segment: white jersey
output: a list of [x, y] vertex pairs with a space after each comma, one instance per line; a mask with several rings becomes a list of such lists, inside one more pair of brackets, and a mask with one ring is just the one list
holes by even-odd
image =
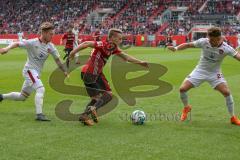
[[231, 46], [224, 42], [223, 42], [221, 46], [217, 47], [212, 47], [209, 42], [209, 39], [207, 38], [202, 38], [198, 40], [193, 42], [194, 46], [198, 48], [202, 48], [201, 58], [200, 59], [198, 64], [195, 69], [195, 70], [199, 71], [208, 72], [221, 72], [221, 68], [220, 70], [221, 64], [222, 62], [225, 57], [225, 56], [230, 55], [228, 56], [234, 57], [237, 53], [237, 51], [231, 47]]
[[17, 33], [19, 41], [22, 41], [23, 39], [23, 32], [18, 32], [20, 33]]
[[24, 40], [21, 42], [19, 42], [19, 46], [26, 49], [28, 54], [28, 56], [27, 61], [25, 65], [24, 70], [29, 70], [33, 69], [35, 70], [40, 74], [44, 64], [50, 54], [52, 55], [54, 59], [56, 59], [60, 57], [60, 56], [57, 50], [54, 45], [50, 42], [46, 44], [41, 42], [40, 39], [36, 38], [37, 39]]
[[238, 47], [236, 48], [240, 48], [240, 34], [237, 35], [238, 41]]
[[74, 48], [78, 46], [78, 40], [79, 34], [79, 30], [77, 28], [75, 31], [74, 27], [72, 31], [75, 37], [74, 46]]

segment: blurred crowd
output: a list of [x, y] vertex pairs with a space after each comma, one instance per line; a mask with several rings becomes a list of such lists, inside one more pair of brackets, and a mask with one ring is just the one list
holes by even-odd
[[[62, 33], [66, 32], [67, 28], [71, 23], [75, 22], [79, 23], [79, 29], [82, 34], [89, 34], [97, 30], [99, 30], [105, 34], [109, 28], [115, 27], [121, 29], [128, 34], [153, 34], [157, 33], [164, 34], [187, 34], [194, 24], [191, 20], [192, 16], [212, 14], [210, 15], [218, 14], [237, 15], [240, 11], [240, 0], [213, 0], [209, 1], [205, 0], [157, 0], [119, 0], [115, 1], [105, 0], [26, 0], [22, 1], [8, 0], [1, 0], [0, 11], [0, 33], [17, 33], [22, 31], [32, 33], [38, 33], [39, 27], [40, 24], [45, 21], [52, 21], [56, 27], [56, 33]], [[185, 19], [175, 19], [169, 20], [167, 27], [160, 32], [161, 28], [161, 20], [163, 12], [172, 7], [186, 7], [188, 8], [184, 14]], [[113, 12], [104, 17], [104, 21], [98, 21], [94, 23], [88, 23], [87, 17], [92, 11], [102, 8], [112, 8]], [[227, 24], [222, 26], [225, 33], [230, 35], [238, 31], [238, 24]], [[206, 6], [201, 9], [202, 5]]]

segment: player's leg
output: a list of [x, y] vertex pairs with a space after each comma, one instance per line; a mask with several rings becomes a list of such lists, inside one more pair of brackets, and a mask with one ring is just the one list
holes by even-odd
[[112, 92], [109, 84], [106, 78], [102, 72], [97, 81], [97, 83], [99, 87], [98, 87], [101, 91], [101, 95], [97, 100], [97, 101], [94, 106], [98, 109], [105, 105], [112, 100]]
[[75, 64], [80, 64], [79, 53], [80, 52], [76, 53], [74, 59], [75, 57]]
[[68, 69], [70, 65], [70, 63], [69, 56], [71, 51], [73, 50], [69, 48], [67, 49], [66, 50], [67, 58], [66, 61], [66, 65]]
[[183, 121], [187, 119], [188, 114], [191, 110], [191, 105], [189, 104], [187, 92], [192, 88], [195, 86], [188, 80], [186, 78], [180, 87], [179, 91], [180, 93], [180, 98], [182, 102], [184, 107], [182, 111], [181, 117], [181, 121]]
[[215, 89], [221, 93], [225, 98], [227, 108], [229, 113], [231, 117], [230, 121], [231, 121], [232, 124], [240, 125], [240, 120], [235, 116], [234, 109], [234, 103], [233, 96], [232, 96], [230, 91], [226, 83], [224, 82], [221, 83], [216, 85]]
[[200, 86], [205, 80], [205, 76], [201, 71], [195, 70], [193, 70], [191, 74], [185, 79], [181, 86], [179, 90], [180, 94], [180, 98], [184, 106], [183, 111], [182, 109], [181, 121], [183, 121], [187, 119], [188, 114], [191, 110], [191, 105], [189, 104], [188, 97], [187, 93], [191, 88]]
[[96, 81], [94, 80], [95, 78], [94, 76], [93, 78], [91, 74], [87, 74], [82, 72], [81, 75], [81, 77], [84, 83], [86, 90], [88, 94], [91, 99], [89, 103], [87, 105], [84, 112], [83, 112], [79, 118], [79, 122], [80, 120], [83, 124], [88, 125], [90, 126], [94, 124], [92, 120], [90, 119], [88, 115], [92, 113], [89, 110], [89, 108], [95, 104], [97, 100], [99, 93], [99, 91], [97, 87]]
[[30, 88], [27, 80], [25, 80], [22, 87], [22, 91], [20, 92], [12, 92], [5, 94], [1, 94], [0, 97], [2, 97], [2, 100], [10, 100], [21, 101], [25, 101], [31, 93], [32, 91], [31, 86]]
[[5, 100], [10, 100], [21, 101], [25, 101], [27, 99], [28, 95], [25, 94], [20, 92], [12, 92], [5, 94], [1, 94], [0, 97], [0, 101]]
[[102, 107], [106, 105], [106, 104], [112, 100], [112, 92], [110, 88], [109, 84], [104, 75], [104, 74], [101, 73], [98, 78], [96, 82], [98, 87], [97, 87], [100, 92], [100, 94], [98, 94], [98, 96], [96, 100], [96, 103], [92, 106], [89, 107], [89, 111], [93, 120], [93, 121], [97, 123], [98, 121], [97, 110]]
[[[80, 52], [76, 53], [74, 57], [75, 61], [75, 64], [80, 64], [79, 53]], [[77, 42], [74, 42], [74, 49], [77, 48], [78, 44]]]
[[90, 101], [86, 106], [85, 112], [87, 110], [89, 106], [93, 106], [96, 103], [99, 93], [98, 87], [95, 81], [94, 80], [92, 81], [86, 81], [86, 79], [93, 79], [91, 78], [87, 78], [84, 76], [92, 76], [87, 74], [86, 74], [82, 72], [81, 75], [81, 79], [83, 80], [87, 93], [91, 99]]
[[36, 120], [41, 121], [50, 121], [43, 113], [43, 102], [45, 91], [45, 89], [42, 82], [39, 78], [37, 71], [33, 70], [28, 70], [27, 73], [28, 76], [31, 80], [31, 86], [33, 90], [35, 90], [36, 94], [35, 92], [35, 99], [36, 115]]

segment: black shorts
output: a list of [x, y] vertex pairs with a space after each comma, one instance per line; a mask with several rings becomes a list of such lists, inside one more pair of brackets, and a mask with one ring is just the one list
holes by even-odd
[[70, 48], [65, 48], [64, 50], [66, 54], [68, 54], [74, 49]]
[[[82, 72], [81, 75], [81, 77], [83, 81], [86, 88], [87, 92], [90, 97], [93, 97], [100, 94], [101, 93], [103, 93], [107, 91], [107, 92], [111, 92], [111, 89], [109, 84], [103, 73], [100, 74], [95, 76], [96, 75], [94, 75], [87, 73]], [[86, 79], [91, 79], [91, 81], [87, 81]]]
[[66, 58], [69, 58], [67, 57], [71, 54], [69, 53], [74, 49], [70, 48], [66, 48], [64, 49], [65, 55], [63, 58], [64, 61]]

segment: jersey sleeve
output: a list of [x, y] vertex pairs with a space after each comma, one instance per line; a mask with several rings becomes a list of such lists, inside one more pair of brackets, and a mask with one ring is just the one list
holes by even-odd
[[55, 59], [59, 58], [60, 56], [59, 52], [58, 51], [54, 45], [52, 44], [51, 44], [48, 51], [53, 57]]
[[201, 38], [193, 42], [194, 46], [197, 48], [202, 48], [207, 40], [206, 38]]
[[226, 48], [226, 53], [228, 56], [235, 57], [237, 54], [238, 53], [235, 49], [228, 45], [227, 50]]
[[17, 42], [19, 43], [19, 47], [22, 48], [26, 48], [26, 49], [31, 47], [32, 43], [32, 40], [25, 40]]

